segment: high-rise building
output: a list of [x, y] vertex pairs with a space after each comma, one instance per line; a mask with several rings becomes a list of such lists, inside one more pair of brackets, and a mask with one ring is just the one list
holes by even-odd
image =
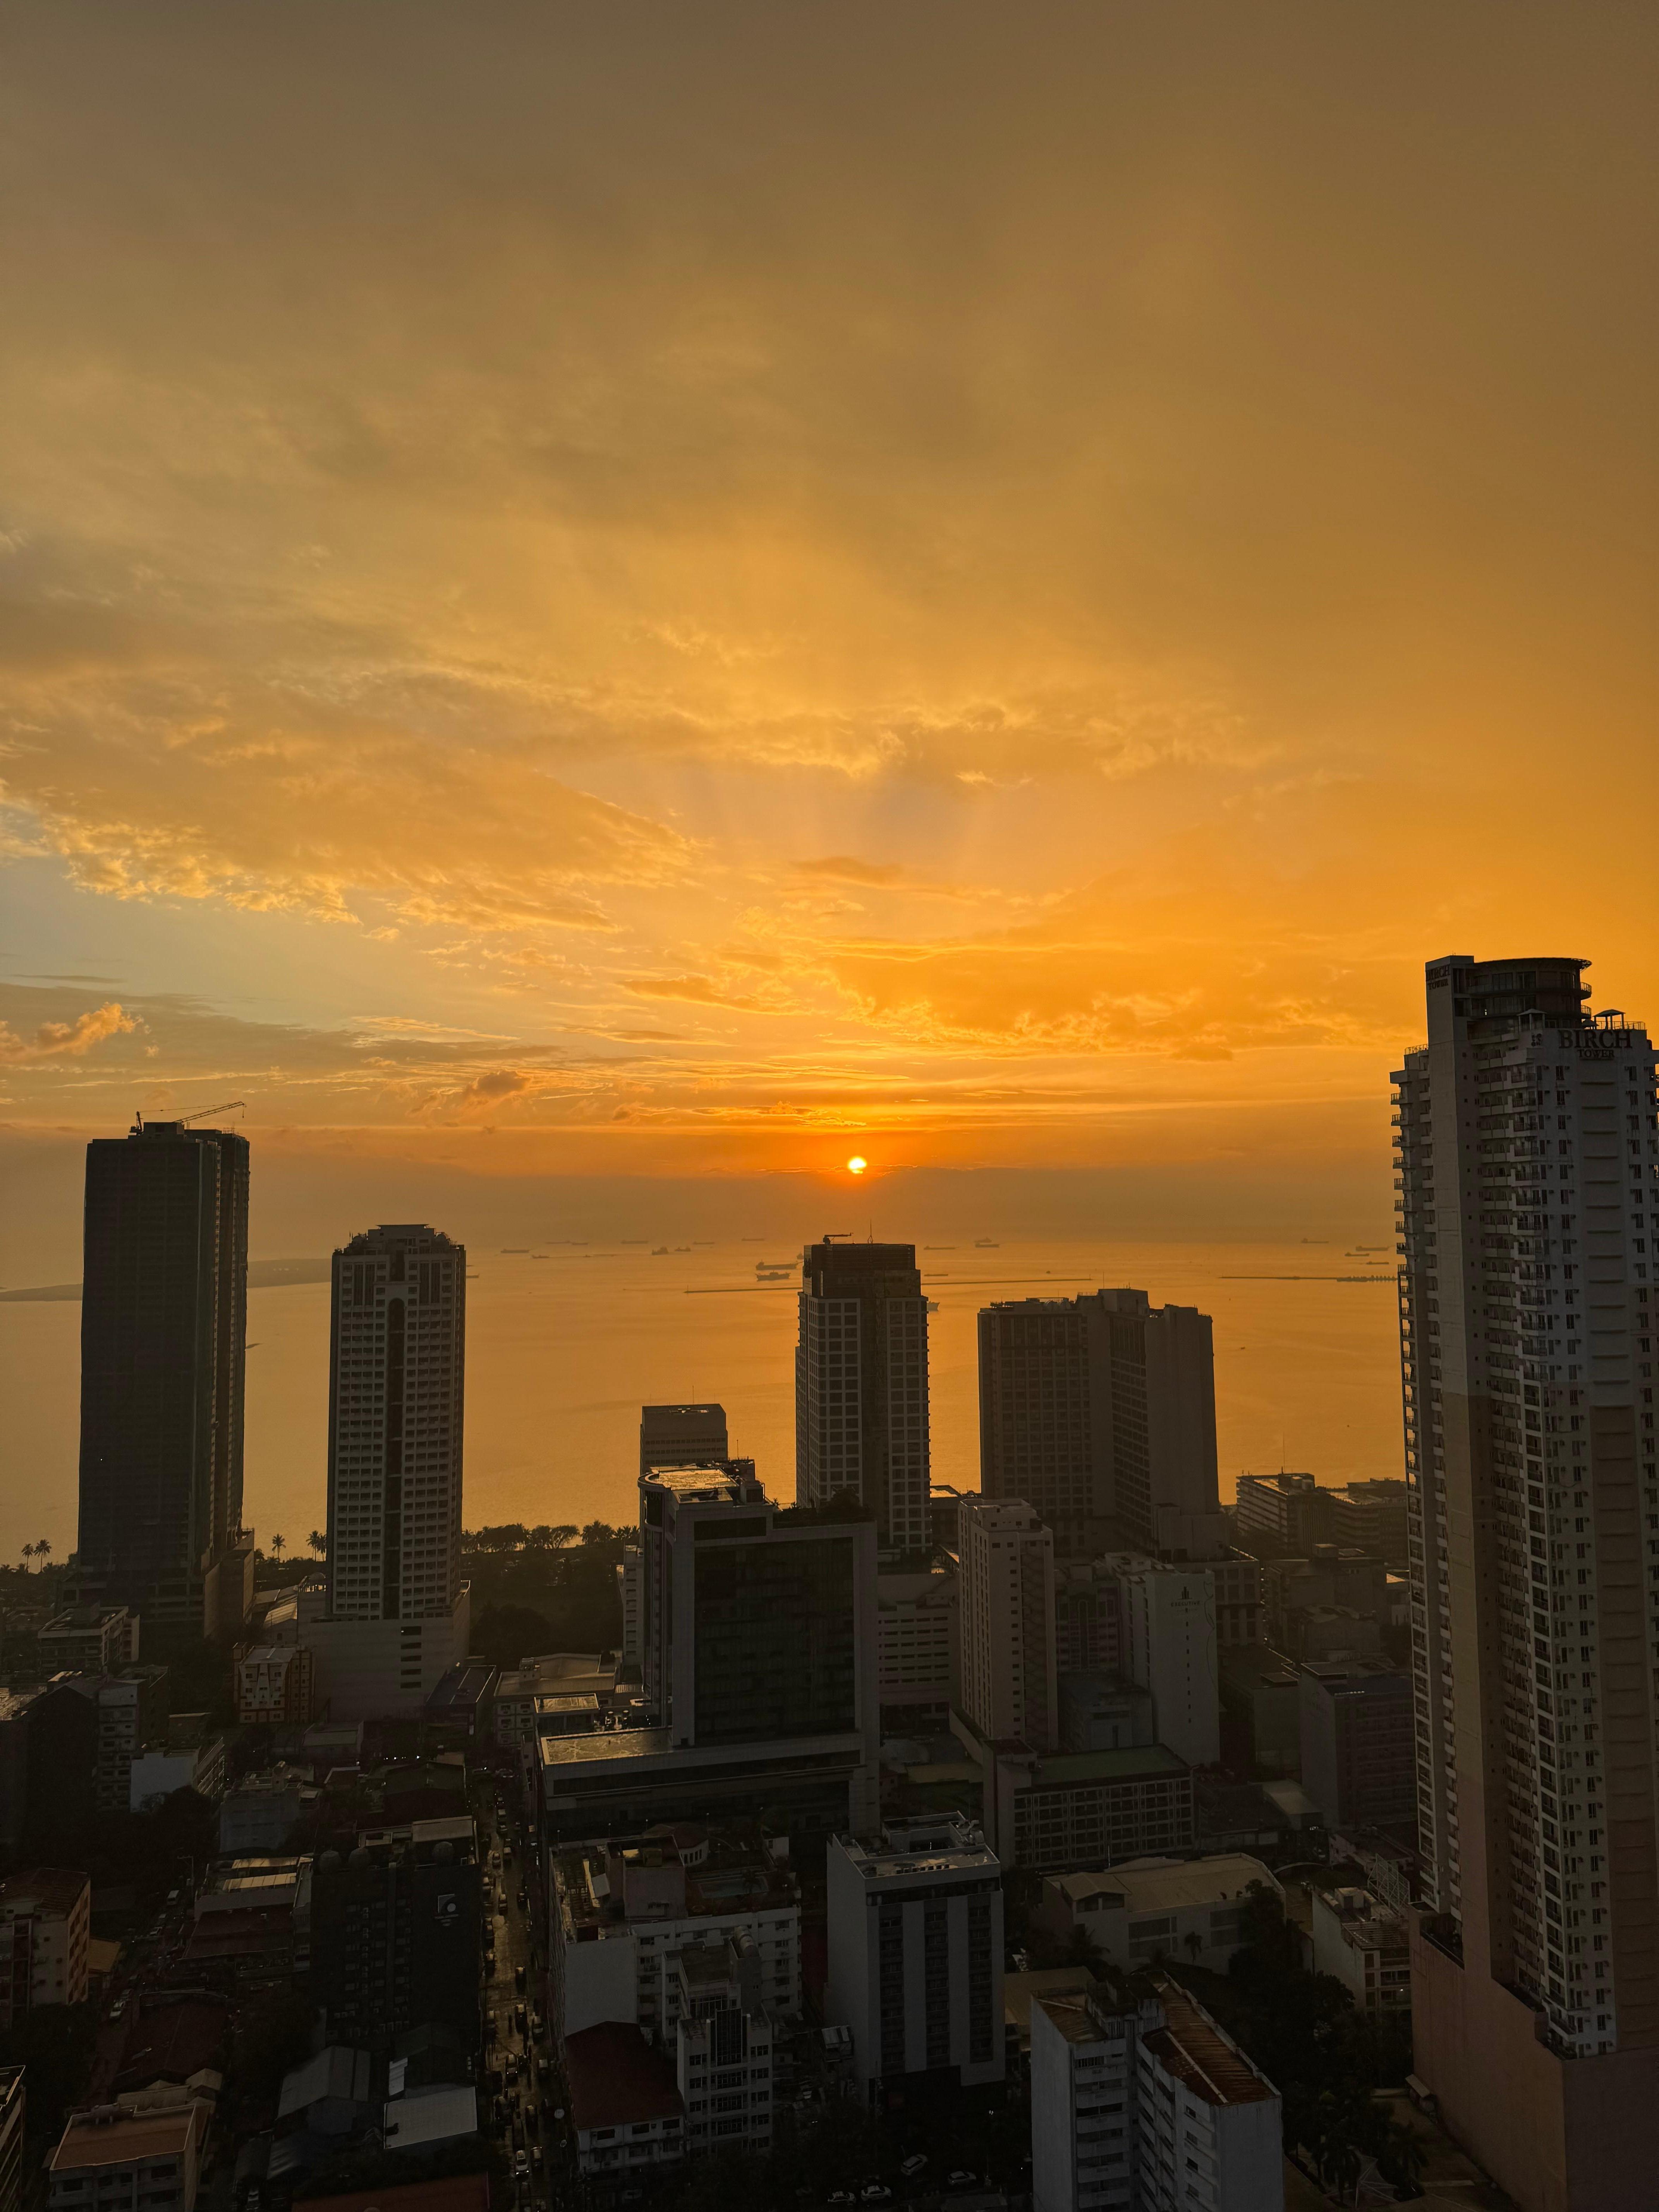
[[878, 1732], [875, 1530], [869, 1519], [799, 1516], [769, 1501], [749, 1460], [716, 1467], [654, 1470], [640, 1480], [643, 1596], [642, 1652], [645, 1694], [677, 1747], [787, 1740], [863, 1731], [874, 1759]]
[[1051, 1533], [1024, 1500], [963, 1498], [958, 1522], [960, 1677], [963, 1714], [986, 1746], [1018, 1742], [1035, 1751], [1051, 1750], [1058, 1742], [1054, 1547]]
[[1213, 1586], [1207, 1570], [1126, 1559], [1120, 1575], [1122, 1615], [1121, 1672], [1152, 1693], [1157, 1741], [1193, 1766], [1214, 1765], [1220, 1757], [1218, 1666]]
[[1411, 1682], [1385, 1659], [1353, 1656], [1307, 1661], [1298, 1671], [1301, 1782], [1330, 1830], [1376, 1829], [1409, 1833], [1415, 1822], [1416, 1802]]
[[1647, 2116], [1659, 2087], [1659, 1966], [1655, 1876], [1659, 1571], [1649, 1559], [1659, 1510], [1652, 1390], [1659, 1200], [1653, 1050], [1645, 1031], [1613, 1009], [1591, 1018], [1579, 959], [1449, 957], [1427, 966], [1427, 1040], [1395, 1073], [1406, 1463], [1410, 1497], [1419, 1846], [1432, 1912], [1413, 1942], [1415, 2063], [1458, 2137], [1528, 2212], [1623, 2212], [1652, 2199]]
[[924, 1550], [928, 1544], [930, 1481], [927, 1304], [913, 1245], [844, 1243], [825, 1239], [804, 1252], [796, 1369], [797, 1501], [814, 1507], [848, 1492], [874, 1513], [880, 1547], [902, 1553]]
[[329, 1458], [329, 1579], [331, 1611], [335, 1620], [410, 1620], [447, 1614], [459, 1588], [461, 1526], [465, 1304], [465, 1249], [424, 1225], [388, 1225], [359, 1235], [334, 1256]]
[[904, 2092], [905, 2076], [951, 2077], [964, 2088], [1002, 2080], [1005, 2072], [1001, 1868], [978, 1827], [958, 1816], [887, 1823], [878, 1842], [837, 1836], [826, 1855], [829, 1976], [824, 2016], [851, 2031], [857, 2077], [871, 2101]]
[[1113, 1538], [1149, 1545], [1170, 1556], [1204, 1557], [1222, 1548], [1225, 1533], [1218, 1500], [1212, 1321], [1192, 1308], [1152, 1307], [1144, 1291], [1104, 1289], [1072, 1299], [1027, 1299], [992, 1304], [979, 1315], [981, 1488], [986, 1496], [1024, 1498], [1053, 1529], [1060, 1557], [1084, 1556]]
[[314, 1705], [337, 1721], [415, 1714], [467, 1649], [471, 1604], [459, 1573], [463, 1477], [465, 1249], [441, 1233], [422, 1224], [386, 1224], [357, 1236], [334, 1255], [328, 1475], [329, 1516], [326, 1589], [300, 1592], [298, 1640], [313, 1652]]
[[163, 1625], [191, 1634], [234, 1625], [207, 1615], [210, 1577], [240, 1535], [243, 1498], [243, 1413], [250, 1146], [240, 1133], [155, 1121], [137, 1125], [126, 1139], [96, 1139], [87, 1146], [82, 1301], [78, 1567], [83, 1589], [132, 1607], [150, 1631]]
[[1274, 2212], [1285, 2207], [1281, 2100], [1274, 2087], [1196, 2001], [1166, 1976], [1127, 1978], [1109, 1972], [1089, 1994], [1037, 1997], [1031, 2008], [1030, 2082], [1033, 2212]]
[[726, 1418], [723, 1407], [714, 1403], [644, 1406], [641, 1409], [639, 1473], [643, 1475], [654, 1467], [707, 1465], [724, 1461], [729, 1455]]

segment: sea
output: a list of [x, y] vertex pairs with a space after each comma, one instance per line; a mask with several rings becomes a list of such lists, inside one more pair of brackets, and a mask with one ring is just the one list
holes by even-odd
[[[593, 1240], [469, 1250], [465, 1522], [621, 1522], [634, 1518], [640, 1404], [714, 1399], [726, 1407], [732, 1450], [753, 1458], [769, 1492], [793, 1497], [793, 1368], [799, 1252], [777, 1238], [676, 1244]], [[1023, 1241], [1006, 1237], [927, 1245], [918, 1251], [928, 1297], [933, 1477], [969, 1488], [978, 1485], [976, 1314], [990, 1302], [1128, 1285], [1213, 1316], [1218, 1448], [1224, 1500], [1241, 1472], [1310, 1471], [1323, 1484], [1401, 1474], [1402, 1457], [1393, 1244], [1121, 1243], [1099, 1237]], [[280, 1532], [290, 1555], [325, 1523], [329, 1297], [325, 1257], [257, 1272], [249, 1301], [245, 1511], [264, 1545]], [[22, 1543], [46, 1537], [61, 1559], [75, 1544], [79, 1303], [64, 1296], [0, 1304], [0, 1401], [6, 1407], [8, 1479], [0, 1484], [0, 1557], [16, 1561]]]

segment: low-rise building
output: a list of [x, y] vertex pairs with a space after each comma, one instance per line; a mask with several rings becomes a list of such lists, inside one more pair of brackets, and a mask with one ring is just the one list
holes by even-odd
[[769, 2150], [772, 2142], [774, 2071], [782, 2021], [764, 1999], [765, 1960], [751, 1936], [739, 1936], [718, 1947], [693, 1946], [680, 1951], [675, 1971], [681, 1986], [675, 2039], [677, 2081], [685, 2108], [689, 2153], [740, 2148], [759, 2154]]
[[547, 1734], [538, 1737], [537, 1762], [546, 1835], [555, 1844], [580, 1841], [593, 1835], [637, 1832], [659, 1823], [742, 1821], [763, 1803], [794, 1832], [823, 1834], [874, 1818], [878, 1774], [871, 1741], [862, 1729], [676, 1747], [669, 1727], [619, 1728], [574, 1734]]
[[311, 1887], [308, 1936], [313, 1998], [324, 2014], [330, 2035], [356, 2046], [382, 2049], [395, 2037], [427, 2021], [443, 2021], [471, 2048], [478, 2043], [477, 1996], [481, 1950], [481, 1880], [474, 1822], [463, 1815], [362, 1832], [349, 1854], [325, 1849], [315, 1862]]
[[616, 2179], [626, 2184], [654, 2178], [679, 2163], [685, 2154], [685, 2111], [672, 2060], [646, 2042], [637, 2027], [611, 2020], [592, 2023], [566, 2038], [564, 2058], [579, 2174], [586, 2180]]
[[994, 1843], [1000, 1863], [1039, 1872], [1188, 1850], [1194, 1844], [1193, 1776], [1186, 1762], [1159, 1744], [1144, 1747], [1043, 1756], [1023, 1752], [990, 1754], [987, 1792], [994, 1814]]
[[1141, 1686], [1106, 1671], [1061, 1674], [1058, 1686], [1060, 1736], [1059, 1748], [1063, 1752], [1085, 1752], [1149, 1746], [1157, 1741], [1152, 1692]]
[[1311, 1473], [1282, 1473], [1263, 1476], [1241, 1474], [1237, 1480], [1234, 1522], [1239, 1546], [1260, 1559], [1275, 1558], [1288, 1553], [1305, 1553], [1325, 1536], [1328, 1524], [1326, 1500], [1329, 1493], [1319, 1488]]
[[48, 2201], [52, 2212], [145, 2212], [165, 2207], [167, 2212], [194, 2212], [209, 2106], [191, 2096], [173, 2104], [134, 2108], [127, 2104], [103, 2106], [72, 2113], [48, 2164]]
[[219, 1842], [221, 1852], [228, 1856], [281, 1850], [305, 1820], [316, 1798], [316, 1790], [305, 1769], [285, 1764], [278, 1764], [248, 1775], [225, 1790], [219, 1805]]
[[88, 1993], [90, 1883], [82, 1871], [38, 1867], [0, 1881], [0, 2032], [12, 2029], [27, 2012], [41, 2005], [73, 2005], [82, 2002]]
[[1200, 2005], [1166, 1978], [1109, 1978], [1083, 1997], [1037, 1997], [1032, 2007], [1030, 2061], [1033, 2212], [1282, 2212], [1285, 2202], [1281, 2102], [1277, 2092]]
[[826, 1858], [829, 1965], [825, 2018], [851, 2030], [857, 2080], [872, 2101], [902, 2094], [906, 2076], [951, 2073], [963, 2087], [999, 2081], [1005, 2074], [1002, 1869], [977, 1825], [954, 1818], [887, 1824], [878, 1844], [843, 1836], [832, 1839]]
[[1300, 1685], [1297, 1667], [1290, 1658], [1264, 1643], [1225, 1649], [1220, 1655], [1219, 1686], [1223, 1709], [1248, 1729], [1252, 1760], [1259, 1771], [1271, 1777], [1300, 1774]]
[[226, 1781], [226, 1754], [224, 1741], [208, 1729], [204, 1714], [176, 1715], [169, 1723], [165, 1744], [149, 1744], [132, 1758], [130, 1772], [129, 1808], [136, 1812], [153, 1811], [178, 1790], [188, 1789], [215, 1803], [222, 1796]]
[[240, 1660], [236, 1668], [237, 1717], [241, 1725], [308, 1723], [313, 1717], [313, 1662], [309, 1648], [299, 1644], [264, 1644], [252, 1648]]
[[1352, 1887], [1312, 1891], [1311, 1937], [1314, 1970], [1335, 1976], [1351, 1991], [1357, 2008], [1370, 2014], [1407, 2014], [1411, 2003], [1408, 1928], [1404, 1913], [1362, 1889]]
[[[592, 1699], [591, 1710], [596, 1720], [610, 1711], [614, 1697], [618, 1667], [609, 1654], [554, 1653], [524, 1657], [516, 1668], [501, 1670], [494, 1689], [493, 1733], [495, 1742], [518, 1748], [528, 1757], [533, 1757], [543, 1699], [575, 1696]], [[554, 1708], [549, 1708], [550, 1726], [553, 1724]]]
[[754, 1944], [763, 2001], [773, 2012], [793, 2015], [800, 2007], [799, 1896], [795, 1878], [754, 1828], [709, 1828], [687, 1822], [557, 1851], [551, 1857], [551, 1978], [555, 2027], [564, 2039], [602, 2021], [626, 2022], [671, 2052], [679, 2014], [678, 1957], [690, 1948], [721, 1951], [735, 1938]]
[[124, 1812], [131, 1808], [132, 1763], [144, 1745], [155, 1741], [165, 1730], [167, 1717], [168, 1669], [163, 1665], [129, 1666], [119, 1676], [104, 1676], [95, 1683], [98, 1733], [95, 1797], [100, 1811]]
[[1115, 1863], [1107, 1872], [1067, 1872], [1046, 1877], [1033, 1920], [1062, 1942], [1086, 1934], [1103, 1960], [1125, 1971], [1137, 1971], [1165, 1959], [1221, 1973], [1240, 1945], [1242, 1914], [1253, 1888], [1282, 1895], [1279, 1884], [1265, 1863], [1246, 1854], [1218, 1854], [1194, 1859], [1152, 1858]]
[[1407, 1522], [1409, 1488], [1401, 1478], [1356, 1480], [1326, 1493], [1330, 1538], [1340, 1546], [1353, 1547], [1395, 1563], [1404, 1564], [1408, 1558]]
[[0, 2212], [21, 2212], [24, 2190], [24, 2146], [27, 2095], [23, 2066], [0, 2067]]
[[49, 1679], [60, 1673], [97, 1675], [112, 1674], [138, 1660], [141, 1622], [126, 1607], [92, 1603], [67, 1608], [45, 1623], [35, 1633], [43, 1677]]

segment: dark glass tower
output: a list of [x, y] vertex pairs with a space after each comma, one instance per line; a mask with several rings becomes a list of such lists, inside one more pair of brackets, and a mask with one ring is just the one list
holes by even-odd
[[848, 1492], [874, 1513], [881, 1547], [903, 1552], [926, 1547], [929, 1490], [927, 1308], [913, 1245], [825, 1240], [804, 1252], [796, 1376], [797, 1502], [817, 1508]]
[[88, 1146], [84, 1236], [78, 1563], [85, 1585], [139, 1612], [148, 1624], [202, 1629], [205, 1580], [240, 1532], [241, 1521], [249, 1145], [239, 1133], [157, 1121]]

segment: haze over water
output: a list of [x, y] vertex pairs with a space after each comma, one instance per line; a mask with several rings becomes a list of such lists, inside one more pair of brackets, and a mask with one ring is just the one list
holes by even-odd
[[[632, 1520], [640, 1403], [701, 1395], [726, 1406], [733, 1449], [752, 1456], [774, 1496], [793, 1497], [793, 1370], [798, 1247], [777, 1237], [702, 1243], [654, 1257], [648, 1243], [532, 1244], [530, 1227], [516, 1237], [545, 1259], [470, 1243], [465, 1522]], [[1355, 1256], [1345, 1243], [1209, 1243], [1001, 1238], [994, 1249], [977, 1249], [969, 1232], [919, 1252], [930, 1297], [931, 1411], [934, 1480], [978, 1486], [975, 1314], [990, 1301], [1132, 1283], [1159, 1302], [1194, 1304], [1214, 1316], [1221, 1490], [1228, 1498], [1239, 1470], [1306, 1469], [1329, 1484], [1401, 1472], [1393, 1248]], [[329, 1288], [322, 1281], [257, 1291], [250, 1297], [246, 1506], [263, 1543], [280, 1529], [292, 1551], [325, 1522]], [[0, 1304], [0, 1392], [21, 1423], [18, 1462], [30, 1475], [0, 1498], [0, 1556], [45, 1533], [61, 1559], [75, 1542], [78, 1304]], [[756, 1288], [757, 1261], [791, 1262], [788, 1279]]]

